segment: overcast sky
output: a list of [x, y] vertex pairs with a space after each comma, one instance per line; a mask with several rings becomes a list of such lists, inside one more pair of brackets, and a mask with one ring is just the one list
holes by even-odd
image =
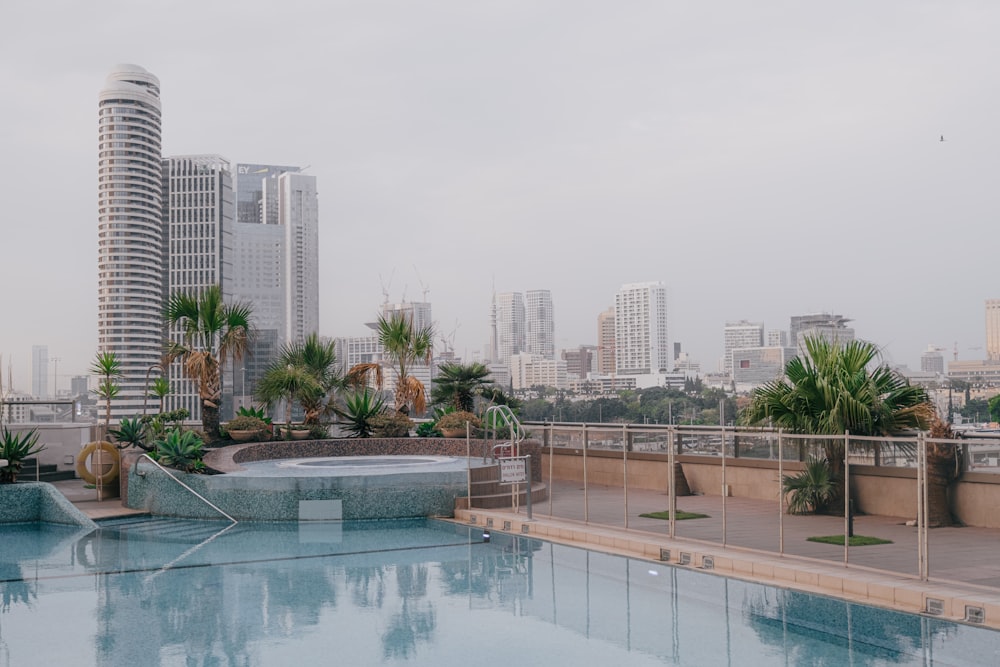
[[958, 348], [960, 359], [984, 357], [984, 299], [1000, 297], [996, 265], [1000, 169], [1000, 3], [964, 1], [788, 2], [555, 1], [164, 1], [26, 2], [5, 3], [0, 28], [0, 178], [3, 205], [0, 232], [0, 344], [5, 376], [11, 360], [16, 388], [29, 391], [31, 345], [46, 344], [59, 363], [60, 388], [86, 370], [97, 346], [97, 96], [115, 63], [138, 63], [159, 77], [162, 91], [164, 155], [218, 153], [235, 162], [309, 165], [320, 190], [320, 334], [327, 336], [364, 335], [387, 286], [392, 300], [420, 300], [425, 285], [439, 326], [468, 358], [487, 342], [491, 291], [552, 290], [558, 348], [596, 342], [596, 319], [623, 283], [662, 279], [669, 287], [669, 334], [709, 370], [717, 368], [726, 320], [746, 319], [787, 330], [789, 315], [830, 310], [852, 318], [858, 335], [884, 347], [890, 360], [916, 367], [927, 344]]

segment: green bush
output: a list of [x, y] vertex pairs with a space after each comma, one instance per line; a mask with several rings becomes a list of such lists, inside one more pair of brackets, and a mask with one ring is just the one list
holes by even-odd
[[481, 426], [481, 420], [472, 413], [463, 411], [458, 411], [445, 414], [437, 421], [436, 426], [439, 431], [459, 429], [464, 431], [467, 423], [471, 424], [472, 429], [479, 429]]
[[423, 422], [418, 425], [416, 429], [416, 435], [419, 437], [443, 437], [443, 434], [436, 428], [436, 423], [432, 421]]
[[0, 438], [0, 459], [6, 459], [8, 464], [0, 469], [0, 483], [14, 483], [23, 466], [23, 460], [43, 450], [45, 446], [37, 444], [38, 434], [35, 429], [19, 433], [13, 433], [3, 428]]
[[373, 428], [369, 421], [385, 410], [385, 402], [381, 395], [365, 387], [363, 390], [348, 394], [345, 398], [343, 407], [334, 409], [336, 413], [345, 421], [344, 428], [352, 437], [365, 438], [372, 436]]
[[262, 419], [258, 417], [246, 415], [239, 415], [230, 420], [225, 426], [226, 432], [237, 431], [265, 431], [270, 428], [269, 424]]
[[148, 432], [148, 420], [144, 420], [140, 415], [132, 419], [126, 418], [121, 419], [118, 428], [109, 430], [109, 434], [114, 437], [116, 446], [120, 449], [124, 449], [128, 447], [137, 447], [146, 451], [151, 449], [146, 443]]
[[188, 472], [204, 472], [205, 466], [202, 460], [204, 453], [204, 442], [197, 432], [189, 431], [182, 431], [178, 429], [172, 429], [166, 433], [165, 437], [155, 442], [157, 458], [161, 465]]
[[391, 438], [400, 437], [407, 437], [413, 425], [413, 421], [405, 415], [396, 411], [385, 411], [369, 419], [369, 423], [375, 437]]
[[806, 469], [795, 475], [785, 475], [782, 480], [782, 489], [785, 496], [791, 495], [788, 504], [788, 513], [793, 514], [804, 514], [822, 512], [836, 496], [837, 490], [835, 477], [825, 459], [812, 458], [806, 464]]

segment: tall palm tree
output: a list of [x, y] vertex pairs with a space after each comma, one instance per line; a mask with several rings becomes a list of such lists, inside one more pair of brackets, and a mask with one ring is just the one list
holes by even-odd
[[120, 391], [119, 381], [123, 375], [121, 362], [113, 351], [97, 352], [90, 371], [99, 377], [97, 388], [91, 391], [105, 402], [105, 423], [104, 428], [105, 438], [110, 425], [111, 415], [111, 400], [117, 396]]
[[490, 370], [483, 363], [475, 362], [470, 364], [446, 363], [441, 365], [435, 378], [432, 393], [432, 402], [436, 404], [443, 404], [450, 405], [459, 411], [474, 412], [475, 397], [480, 388], [489, 384]]
[[[740, 421], [747, 425], [768, 423], [798, 434], [834, 435], [887, 436], [909, 429], [926, 429], [935, 412], [922, 387], [910, 385], [908, 380], [884, 364], [869, 368], [879, 357], [878, 348], [872, 343], [857, 340], [842, 344], [831, 342], [819, 337], [806, 337], [805, 342], [807, 356], [794, 358], [786, 364], [784, 378], [771, 381], [754, 390], [750, 402], [740, 414]], [[825, 458], [836, 479], [843, 485], [843, 440], [829, 439], [824, 444]]]
[[221, 401], [221, 369], [229, 359], [240, 361], [246, 353], [253, 338], [252, 317], [252, 305], [245, 303], [225, 304], [219, 285], [206, 288], [199, 294], [176, 292], [168, 300], [164, 313], [165, 322], [171, 326], [178, 326], [182, 334], [182, 342], [172, 341], [167, 346], [166, 358], [169, 364], [178, 359], [183, 361], [186, 375], [197, 382], [200, 395], [203, 431], [212, 439], [219, 438], [219, 408]]
[[422, 414], [426, 407], [426, 393], [422, 382], [409, 373], [412, 366], [421, 362], [429, 364], [432, 358], [434, 333], [431, 325], [419, 328], [414, 325], [412, 314], [395, 311], [386, 316], [380, 315], [378, 319], [378, 337], [383, 349], [384, 353], [393, 364], [396, 372], [395, 409], [399, 412], [408, 414], [411, 406], [415, 414]]

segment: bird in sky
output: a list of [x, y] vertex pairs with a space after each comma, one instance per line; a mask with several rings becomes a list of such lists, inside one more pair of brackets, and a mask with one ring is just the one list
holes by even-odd
[[944, 136], [942, 134], [940, 137], [940, 142], [945, 142], [946, 140]]

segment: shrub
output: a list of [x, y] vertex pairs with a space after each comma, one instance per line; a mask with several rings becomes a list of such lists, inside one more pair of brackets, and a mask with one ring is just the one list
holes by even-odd
[[240, 415], [235, 417], [227, 423], [225, 428], [227, 432], [236, 431], [264, 431], [270, 428], [268, 423], [257, 417], [245, 415]]
[[445, 414], [436, 422], [436, 428], [441, 431], [448, 430], [464, 430], [468, 422], [474, 430], [481, 428], [481, 420], [472, 413], [463, 411], [458, 411]]
[[368, 422], [371, 427], [375, 437], [393, 438], [394, 437], [407, 437], [411, 428], [413, 427], [413, 421], [405, 415], [396, 411], [385, 411], [369, 419]]
[[197, 432], [189, 431], [182, 431], [178, 429], [171, 429], [165, 437], [155, 442], [157, 457], [160, 464], [187, 472], [202, 472], [206, 469], [202, 459], [204, 452], [204, 442]]
[[35, 429], [20, 433], [13, 433], [3, 428], [0, 438], [0, 459], [5, 459], [9, 463], [4, 467], [0, 468], [0, 483], [14, 483], [23, 466], [23, 460], [43, 450], [44, 446], [37, 443], [38, 435]]
[[272, 422], [271, 418], [265, 412], [264, 408], [259, 408], [252, 406], [241, 406], [238, 410], [236, 417], [253, 417], [261, 420], [270, 425]]
[[120, 450], [131, 446], [140, 448], [148, 452], [152, 448], [145, 444], [147, 436], [147, 421], [139, 416], [132, 419], [126, 418], [121, 419], [118, 428], [109, 430], [109, 434], [114, 437], [116, 445]]
[[327, 439], [330, 437], [329, 430], [324, 424], [313, 424], [309, 426], [310, 433], [309, 438], [315, 440]]
[[336, 408], [335, 412], [345, 421], [344, 428], [352, 437], [365, 438], [370, 437], [372, 433], [372, 428], [370, 421], [385, 410], [385, 402], [381, 395], [366, 388], [360, 391], [349, 394], [345, 397], [343, 408]]
[[437, 429], [435, 422], [430, 421], [426, 422], [423, 422], [418, 425], [416, 431], [416, 435], [419, 437], [442, 437], [443, 434]]
[[835, 477], [825, 459], [812, 458], [808, 461], [804, 470], [796, 475], [784, 475], [782, 482], [783, 495], [791, 495], [788, 505], [788, 513], [793, 514], [804, 514], [821, 512], [836, 497], [837, 489]]

